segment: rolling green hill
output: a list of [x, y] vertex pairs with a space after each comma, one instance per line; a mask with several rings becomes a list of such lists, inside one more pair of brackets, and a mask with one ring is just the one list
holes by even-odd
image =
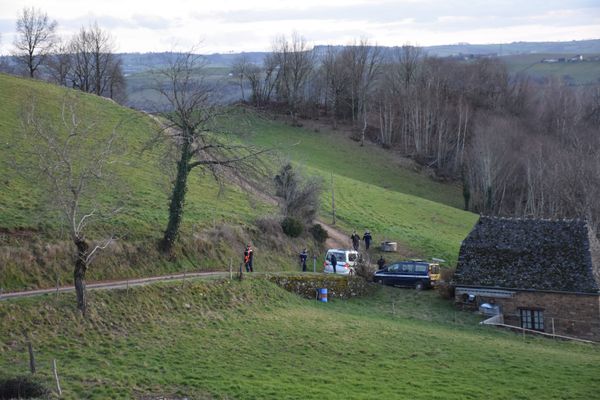
[[[273, 207], [249, 196], [237, 187], [228, 184], [220, 196], [219, 187], [209, 175], [195, 174], [191, 175], [182, 230], [182, 239], [188, 242], [189, 253], [196, 252], [193, 265], [186, 259], [175, 262], [164, 260], [154, 251], [155, 243], [166, 225], [170, 175], [163, 162], [164, 148], [159, 147], [141, 152], [156, 134], [155, 121], [144, 114], [117, 105], [112, 101], [78, 92], [81, 100], [89, 109], [85, 117], [90, 121], [95, 121], [99, 135], [106, 135], [118, 122], [122, 122], [124, 156], [116, 168], [118, 180], [113, 187], [126, 188], [125, 192], [109, 189], [101, 195], [110, 203], [122, 202], [125, 207], [110, 223], [110, 228], [122, 239], [91, 268], [89, 279], [93, 280], [152, 274], [192, 268], [196, 269], [223, 268], [228, 260], [242, 250], [219, 244], [221, 236], [231, 236], [239, 247], [247, 238], [247, 228], [253, 229], [257, 217], [272, 213]], [[20, 124], [21, 107], [31, 98], [35, 98], [44, 112], [60, 118], [60, 108], [66, 89], [57, 86], [0, 74], [0, 166], [1, 170], [0, 195], [0, 287], [11, 289], [52, 285], [58, 277], [64, 283], [70, 282], [70, 244], [56, 221], [43, 207], [49, 201], [38, 188], [35, 176], [17, 174], [11, 164], [24, 165], [27, 161], [24, 155], [11, 148], [10, 143]], [[233, 232], [227, 232], [228, 227], [232, 227]]]
[[[275, 207], [256, 198], [231, 185], [219, 196], [219, 188], [210, 176], [195, 174], [190, 181], [181, 239], [187, 255], [174, 261], [161, 258], [154, 249], [166, 223], [170, 176], [162, 161], [164, 149], [157, 147], [141, 152], [155, 133], [155, 121], [144, 114], [119, 106], [108, 100], [85, 94], [78, 94], [89, 110], [85, 117], [96, 122], [99, 134], [106, 134], [118, 121], [124, 121], [124, 156], [117, 168], [120, 183], [114, 187], [126, 187], [126, 192], [109, 189], [101, 195], [108, 201], [118, 200], [125, 204], [124, 210], [109, 225], [122, 238], [90, 271], [90, 280], [140, 276], [185, 269], [224, 269], [231, 259], [236, 262], [243, 242], [254, 241], [262, 257], [262, 270], [294, 269], [296, 249], [306, 245], [306, 238], [282, 245], [262, 233], [255, 223], [261, 216], [273, 216]], [[401, 253], [387, 258], [408, 256], [443, 257], [454, 263], [461, 242], [476, 220], [476, 215], [459, 210], [462, 201], [459, 186], [435, 182], [393, 153], [372, 145], [362, 148], [355, 142], [337, 132], [293, 128], [281, 122], [261, 118], [251, 111], [239, 111], [228, 121], [247, 134], [240, 137], [259, 146], [279, 148], [280, 156], [294, 161], [305, 173], [321, 175], [326, 183], [322, 199], [322, 220], [329, 223], [332, 214], [329, 184], [333, 176], [336, 203], [337, 227], [349, 235], [352, 229], [373, 231], [375, 240], [392, 240], [400, 243]], [[0, 271], [0, 286], [10, 289], [54, 285], [57, 278], [62, 282], [70, 282], [70, 244], [56, 222], [42, 209], [46, 200], [33, 179], [16, 174], [6, 163], [2, 163], [3, 178], [0, 182], [0, 228], [3, 233], [0, 245], [0, 259], [4, 264]], [[47, 113], [58, 116], [65, 89], [40, 82], [0, 74], [0, 141], [9, 145], [20, 123], [20, 109], [29, 98], [36, 98]], [[19, 164], [27, 161], [6, 145], [0, 147], [0, 159], [7, 161], [15, 157]], [[280, 163], [274, 158], [271, 162], [273, 174]]]
[[575, 54], [545, 53], [541, 54], [522, 54], [506, 56], [499, 58], [505, 62], [511, 74], [526, 74], [536, 78], [548, 78], [553, 77], [561, 79], [566, 79], [569, 83], [576, 84], [600, 84], [600, 61], [591, 61], [592, 58], [598, 57], [598, 54], [583, 54], [588, 61], [577, 62], [543, 63], [540, 60], [547, 59], [569, 58], [575, 56]]
[[[168, 202], [169, 184], [170, 178], [162, 161], [164, 149], [159, 147], [141, 152], [156, 133], [155, 121], [143, 114], [117, 105], [112, 101], [92, 95], [80, 93], [81, 100], [86, 103], [90, 111], [85, 117], [95, 122], [100, 135], [105, 134], [120, 122], [124, 121], [122, 129], [126, 148], [125, 161], [120, 163], [118, 175], [128, 189], [128, 200], [124, 212], [118, 215], [117, 223], [127, 227], [127, 236], [134, 238], [156, 238], [166, 223], [167, 214], [165, 206]], [[225, 197], [219, 198], [217, 194], [219, 188], [209, 177], [196, 174], [191, 177], [186, 207], [186, 230], [194, 224], [202, 224], [218, 220], [226, 220], [238, 223], [250, 223], [257, 214], [268, 212], [269, 208], [260, 203], [258, 210], [238, 188], [231, 186], [225, 192]], [[57, 86], [0, 74], [0, 140], [7, 144], [12, 136], [19, 128], [21, 107], [31, 98], [36, 98], [45, 111], [59, 118], [61, 102], [66, 90]], [[39, 223], [39, 216], [34, 212], [42, 196], [37, 192], [35, 182], [14, 174], [5, 162], [2, 170], [4, 178], [0, 184], [0, 227], [11, 230], [17, 229], [36, 229]], [[1, 146], [0, 158], [6, 161], [10, 160], [7, 146]], [[16, 162], [26, 162], [22, 157]], [[115, 193], [107, 193], [109, 197]]]
[[459, 209], [462, 203], [461, 188], [457, 185], [436, 182], [423, 173], [407, 167], [405, 161], [393, 153], [374, 145], [360, 147], [358, 143], [340, 133], [325, 129], [313, 130], [293, 127], [251, 114], [245, 118], [250, 133], [245, 139], [256, 145], [280, 148], [284, 158], [294, 161], [300, 168], [310, 173], [322, 176], [326, 188], [322, 197], [322, 217], [325, 222], [331, 222], [332, 208], [330, 185], [333, 178], [337, 225], [348, 234], [355, 228], [360, 235], [367, 228], [374, 234], [375, 243], [385, 240], [398, 241], [405, 255], [446, 258], [450, 264], [455, 263], [460, 244], [477, 219], [476, 215]]
[[[35, 379], [53, 388], [52, 360], [56, 360], [64, 398], [121, 399], [189, 398], [198, 399], [327, 399], [401, 398], [420, 399], [593, 398], [600, 390], [597, 375], [600, 355], [596, 346], [523, 336], [478, 325], [479, 316], [456, 309], [433, 291], [420, 292], [372, 285], [372, 293], [364, 298], [317, 303], [292, 295], [257, 274], [241, 281], [193, 279], [114, 291], [90, 291], [88, 316], [78, 314], [72, 292], [0, 302], [0, 378], [27, 374], [28, 364], [24, 331], [30, 337], [39, 367]], [[265, 235], [256, 218], [275, 216], [275, 208], [230, 184], [219, 198], [217, 185], [207, 176], [192, 177], [177, 261], [165, 260], [154, 249], [165, 223], [169, 176], [162, 163], [163, 148], [141, 151], [153, 133], [155, 120], [101, 98], [79, 94], [89, 111], [85, 117], [97, 121], [98, 135], [104, 135], [117, 121], [125, 120], [124, 158], [116, 167], [120, 184], [100, 194], [108, 201], [122, 195], [126, 209], [110, 226], [122, 232], [122, 239], [92, 266], [88, 279], [147, 275], [185, 269], [225, 269], [229, 257], [236, 257], [244, 240], [253, 240], [258, 251], [257, 269], [276, 271], [293, 268], [296, 248], [306, 243], [306, 237], [293, 241]], [[333, 177], [339, 229], [372, 229], [376, 240], [390, 239], [400, 242], [403, 255], [440, 256], [455, 260], [460, 243], [478, 217], [460, 210], [460, 187], [436, 182], [391, 152], [369, 145], [364, 148], [338, 132], [290, 127], [284, 123], [260, 117], [249, 111], [239, 111], [226, 123], [235, 125], [242, 141], [280, 149], [281, 158], [291, 160], [303, 172], [322, 176], [327, 188]], [[35, 97], [49, 115], [58, 115], [64, 88], [0, 74], [0, 285], [4, 290], [53, 285], [57, 277], [64, 283], [70, 282], [70, 244], [55, 221], [42, 212], [46, 199], [33, 178], [19, 175], [6, 161], [27, 162], [23, 154], [9, 150], [23, 103]], [[331, 191], [323, 192], [321, 218], [328, 222], [331, 215]], [[271, 168], [275, 171], [282, 160], [272, 159]], [[124, 196], [118, 186], [128, 188]]]

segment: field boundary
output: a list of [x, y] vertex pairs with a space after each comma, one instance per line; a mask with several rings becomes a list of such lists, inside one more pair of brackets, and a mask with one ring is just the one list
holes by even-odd
[[[105, 290], [120, 289], [127, 289], [128, 287], [141, 286], [151, 283], [184, 280], [189, 278], [193, 278], [215, 276], [225, 276], [229, 274], [228, 272], [220, 272], [215, 271], [211, 272], [195, 272], [165, 275], [143, 278], [138, 278], [113, 281], [105, 281], [86, 284], [86, 289], [92, 290], [107, 289]], [[74, 290], [74, 286], [61, 286], [59, 287], [44, 289], [39, 289], [27, 291], [23, 291], [0, 293], [0, 301], [11, 299], [37, 296], [46, 294], [70, 292]]]

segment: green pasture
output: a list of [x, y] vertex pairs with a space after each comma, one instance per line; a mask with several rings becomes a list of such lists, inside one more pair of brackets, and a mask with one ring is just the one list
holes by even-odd
[[331, 183], [333, 179], [337, 226], [349, 234], [355, 228], [361, 235], [365, 229], [371, 229], [376, 242], [383, 240], [398, 241], [406, 254], [427, 257], [442, 257], [453, 263], [456, 259], [461, 242], [468, 233], [477, 219], [477, 215], [460, 210], [463, 201], [459, 185], [436, 182], [423, 172], [406, 168], [402, 158], [390, 151], [371, 144], [363, 146], [340, 133], [325, 129], [317, 131], [289, 126], [283, 123], [241, 112], [233, 120], [237, 126], [248, 124], [246, 140], [260, 146], [277, 148], [282, 160], [292, 160], [304, 173], [322, 176], [324, 186], [321, 214], [323, 221], [332, 223]]
[[[569, 58], [575, 56], [575, 54], [521, 54], [500, 57], [505, 62], [511, 74], [523, 74], [530, 75], [537, 78], [548, 78], [553, 77], [561, 79], [566, 78], [573, 84], [596, 84], [600, 83], [600, 61], [567, 62], [555, 63], [541, 63], [541, 60], [552, 58]], [[598, 56], [598, 54], [584, 54], [584, 57], [589, 59]]]
[[88, 318], [78, 316], [74, 306], [73, 293], [0, 303], [0, 369], [2, 377], [27, 374], [28, 362], [22, 331], [29, 331], [38, 364], [37, 379], [52, 387], [51, 362], [56, 358], [64, 399], [188, 398], [193, 399], [479, 399], [592, 399], [600, 390], [599, 372], [600, 354], [597, 346], [529, 337], [478, 325], [479, 318], [469, 312], [458, 311], [431, 291], [420, 292], [379, 286], [371, 296], [346, 301], [334, 300], [325, 304], [299, 298], [263, 280], [249, 279], [241, 283], [225, 281], [161, 285], [110, 292], [98, 291], [90, 294], [91, 310]]
[[[119, 233], [132, 239], [154, 237], [159, 237], [166, 224], [168, 212], [168, 202], [174, 162], [169, 163], [164, 161], [165, 148], [161, 145], [147, 148], [157, 131], [156, 123], [145, 114], [116, 105], [112, 101], [92, 95], [77, 93], [89, 112], [83, 117], [95, 122], [99, 135], [107, 135], [117, 124], [121, 123], [120, 134], [122, 139], [123, 153], [116, 167], [116, 181], [100, 194], [107, 203], [124, 204], [123, 212], [111, 223], [118, 227]], [[56, 225], [52, 221], [48, 225], [48, 215], [44, 211], [45, 199], [35, 176], [22, 176], [14, 172], [8, 162], [24, 166], [28, 161], [20, 152], [28, 149], [17, 149], [17, 154], [9, 145], [13, 136], [18, 132], [22, 107], [34, 97], [45, 112], [60, 119], [60, 109], [66, 90], [57, 86], [0, 74], [0, 154], [2, 177], [0, 181], [0, 227], [7, 229], [31, 229], [46, 228], [56, 232]], [[234, 185], [225, 185], [225, 189], [221, 194], [211, 175], [194, 172], [190, 179], [183, 225], [183, 229], [200, 228], [222, 221], [249, 225], [259, 215], [269, 212], [271, 208], [263, 203], [255, 202]]]

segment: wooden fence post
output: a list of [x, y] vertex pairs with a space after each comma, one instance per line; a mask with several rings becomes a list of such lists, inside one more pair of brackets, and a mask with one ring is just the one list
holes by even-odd
[[53, 373], [55, 380], [56, 387], [57, 391], [59, 397], [62, 396], [62, 391], [60, 385], [57, 370], [56, 361], [54, 358], [52, 362]]
[[30, 370], [31, 374], [35, 374], [36, 370], [35, 359], [32, 344], [28, 334], [25, 330], [23, 333], [25, 337], [29, 355], [29, 362]]

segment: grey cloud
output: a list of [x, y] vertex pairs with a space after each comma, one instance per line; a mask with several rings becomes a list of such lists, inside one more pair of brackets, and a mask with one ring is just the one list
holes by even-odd
[[278, 9], [249, 9], [217, 13], [213, 16], [229, 23], [264, 22], [286, 20], [324, 20], [369, 21], [375, 23], [389, 23], [408, 18], [412, 19], [417, 23], [425, 23], [438, 22], [439, 16], [452, 15], [457, 15], [469, 17], [494, 17], [509, 22], [516, 18], [526, 18], [540, 15], [552, 10], [592, 8], [600, 14], [600, 7], [596, 1], [590, 0], [580, 0], [572, 1], [567, 4], [562, 0], [504, 1], [491, 2], [480, 0], [467, 2], [456, 0], [436, 1], [400, 3], [393, 1], [388, 1], [371, 4], [362, 4], [336, 7], [332, 6], [324, 6], [314, 7], [302, 10]]
[[176, 21], [168, 19], [158, 16], [139, 14], [134, 15], [130, 18], [116, 17], [108, 15], [99, 15], [90, 14], [71, 19], [59, 19], [58, 21], [61, 28], [69, 30], [74, 30], [78, 29], [82, 26], [87, 26], [92, 23], [97, 22], [100, 27], [107, 30], [116, 29], [146, 28], [151, 29], [167, 29], [174, 26]]
[[59, 28], [70, 30], [76, 30], [83, 26], [88, 26], [96, 21], [100, 28], [109, 30], [121, 28], [133, 28], [137, 26], [130, 20], [122, 18], [105, 15], [97, 16], [93, 14], [88, 14], [80, 17], [69, 19], [58, 19]]
[[175, 25], [175, 21], [164, 18], [159, 16], [137, 14], [132, 16], [132, 22], [138, 27], [152, 29], [167, 29]]

